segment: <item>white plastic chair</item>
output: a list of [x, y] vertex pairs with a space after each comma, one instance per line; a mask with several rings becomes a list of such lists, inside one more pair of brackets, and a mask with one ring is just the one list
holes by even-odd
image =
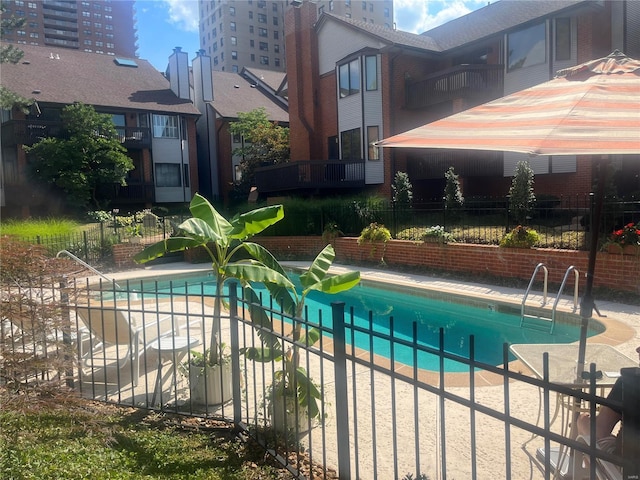
[[80, 357], [84, 366], [93, 370], [97, 368], [116, 368], [120, 370], [132, 363], [132, 377], [133, 385], [137, 386], [140, 373], [140, 360], [143, 353], [148, 349], [151, 342], [160, 336], [173, 334], [173, 327], [179, 333], [178, 325], [171, 324], [168, 330], [160, 325], [173, 319], [169, 316], [160, 317], [157, 321], [146, 327], [136, 325], [135, 319], [126, 311], [118, 308], [88, 307], [75, 307], [76, 312], [90, 333], [90, 339], [79, 343]]

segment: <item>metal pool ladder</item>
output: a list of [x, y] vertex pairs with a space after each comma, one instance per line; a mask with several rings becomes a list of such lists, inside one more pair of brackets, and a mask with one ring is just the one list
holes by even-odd
[[61, 250], [56, 254], [56, 258], [58, 258], [63, 254], [67, 256], [92, 272], [97, 275], [111, 283], [118, 289], [123, 290], [115, 281], [85, 262], [75, 255], [67, 250]]
[[543, 298], [541, 303], [541, 307], [545, 307], [547, 303], [548, 281], [548, 270], [544, 263], [539, 263], [535, 268], [530, 281], [523, 297], [521, 307], [521, 318], [520, 327], [525, 326], [536, 329], [546, 329], [549, 325], [549, 333], [553, 333], [555, 325], [557, 307], [561, 296], [569, 276], [573, 271], [575, 278], [573, 312], [577, 311], [578, 305], [578, 295], [579, 273], [578, 269], [574, 266], [569, 266], [566, 271], [562, 282], [552, 307], [550, 317], [542, 315], [526, 314], [526, 301], [533, 285], [534, 280], [540, 271], [544, 272], [543, 293]]

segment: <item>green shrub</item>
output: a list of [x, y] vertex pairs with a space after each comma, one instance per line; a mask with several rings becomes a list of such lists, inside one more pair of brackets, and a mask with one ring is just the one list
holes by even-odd
[[383, 225], [373, 222], [363, 229], [358, 239], [358, 245], [366, 242], [372, 243], [373, 242], [385, 242], [385, 243], [391, 239], [391, 234], [389, 230]]
[[523, 248], [530, 248], [539, 243], [540, 241], [540, 236], [536, 230], [526, 228], [526, 227], [519, 225], [510, 232], [506, 234], [500, 242], [500, 247]]
[[527, 217], [531, 212], [536, 200], [533, 189], [534, 177], [534, 173], [527, 161], [520, 161], [517, 165], [516, 169], [509, 192], [510, 200], [510, 210], [515, 219], [520, 223], [524, 223]]
[[445, 203], [445, 207], [450, 213], [458, 214], [464, 205], [464, 198], [461, 189], [458, 175], [454, 173], [454, 168], [450, 167], [445, 174], [446, 183], [444, 195]]
[[435, 226], [427, 227], [421, 236], [421, 240], [426, 241], [433, 241], [433, 240], [441, 242], [455, 242], [455, 239], [452, 233], [446, 231], [443, 226], [437, 225]]

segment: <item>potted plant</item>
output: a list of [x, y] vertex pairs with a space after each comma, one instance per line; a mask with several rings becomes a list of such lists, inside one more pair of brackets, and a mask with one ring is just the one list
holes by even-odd
[[540, 242], [540, 237], [537, 231], [521, 225], [519, 225], [505, 235], [500, 242], [500, 247], [521, 248], [531, 248]]
[[[193, 368], [195, 372], [193, 376], [189, 375], [190, 380], [208, 391], [220, 390], [220, 386], [225, 384], [226, 375], [231, 376], [231, 365], [222, 354], [219, 338], [223, 285], [228, 278], [236, 278], [242, 281], [264, 282], [286, 288], [292, 288], [290, 280], [280, 272], [268, 267], [262, 260], [273, 263], [273, 257], [264, 247], [246, 240], [284, 218], [283, 205], [277, 205], [256, 209], [227, 220], [201, 195], [196, 194], [190, 204], [190, 210], [193, 217], [177, 226], [177, 235], [158, 242], [146, 248], [135, 256], [134, 260], [139, 263], [144, 263], [169, 253], [202, 247], [206, 251], [212, 263], [212, 267], [216, 280], [213, 321], [209, 343], [201, 356], [192, 351], [189, 368]], [[216, 399], [229, 400], [231, 393], [231, 389], [212, 395], [206, 395], [206, 399]], [[245, 259], [234, 261], [241, 250], [245, 253]]]
[[637, 225], [631, 222], [626, 225], [622, 228], [613, 231], [607, 244], [607, 249], [609, 253], [628, 254], [634, 255], [640, 253], [640, 221]]
[[213, 365], [209, 364], [204, 354], [197, 351], [191, 351], [189, 359], [180, 365], [179, 370], [189, 381], [190, 397], [192, 403], [200, 405], [217, 405], [231, 400], [233, 388], [232, 378], [231, 361], [230, 355], [225, 351], [226, 347], [224, 343], [220, 343], [220, 358], [217, 364]]
[[376, 243], [383, 243], [383, 250], [380, 259], [380, 263], [384, 265], [384, 253], [386, 248], [386, 244], [391, 238], [391, 233], [384, 225], [372, 222], [362, 230], [358, 240], [358, 245], [362, 245], [364, 243], [371, 243], [370, 257], [373, 258], [376, 251]]
[[[300, 366], [298, 342], [311, 347], [319, 340], [321, 333], [317, 328], [303, 329], [303, 321], [295, 322], [302, 316], [307, 295], [313, 290], [328, 294], [334, 294], [348, 290], [360, 282], [360, 272], [349, 272], [333, 276], [328, 276], [328, 271], [335, 257], [334, 247], [328, 244], [316, 257], [307, 271], [300, 276], [302, 291], [298, 292], [292, 283], [286, 287], [264, 282], [272, 297], [280, 306], [283, 311], [294, 319], [290, 346], [286, 348], [283, 342], [276, 336], [270, 317], [262, 306], [258, 295], [249, 284], [245, 285], [245, 296], [250, 302], [249, 311], [252, 322], [259, 326], [258, 333], [262, 346], [245, 348], [244, 353], [248, 359], [260, 362], [275, 362], [283, 367], [274, 373], [273, 382], [268, 389], [265, 398], [266, 407], [275, 429], [284, 433], [305, 432], [315, 423], [323, 420], [318, 401], [322, 400], [321, 390], [313, 381], [306, 370]], [[286, 271], [273, 258], [272, 268], [287, 277]]]
[[426, 228], [424, 232], [421, 236], [422, 241], [428, 243], [442, 243], [453, 242], [455, 241], [454, 237], [451, 233], [446, 231], [443, 226], [435, 225]]

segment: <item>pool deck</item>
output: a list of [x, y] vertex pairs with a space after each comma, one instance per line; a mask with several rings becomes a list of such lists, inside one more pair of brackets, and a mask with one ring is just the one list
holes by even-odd
[[[411, 434], [417, 420], [420, 424], [421, 437], [420, 452], [421, 465], [430, 478], [441, 478], [439, 459], [440, 439], [436, 429], [442, 405], [436, 396], [421, 391], [419, 403], [413, 404], [415, 392], [409, 383], [395, 382], [395, 410], [390, 398], [388, 377], [376, 374], [374, 379], [366, 369], [357, 369], [353, 374], [359, 378], [358, 414], [358, 429], [360, 441], [357, 457], [351, 459], [359, 465], [360, 478], [374, 478], [373, 467], [376, 449], [379, 461], [374, 469], [379, 478], [397, 478], [392, 462], [380, 461], [385, 453], [396, 447], [390, 426], [394, 425], [397, 432], [407, 433], [406, 437], [398, 438], [398, 464], [400, 473], [409, 472], [416, 463]], [[503, 436], [495, 433], [504, 429], [503, 423], [478, 415], [476, 428], [478, 437], [483, 440], [476, 445], [477, 478], [505, 478], [503, 468], [505, 455], [511, 455], [512, 478], [535, 480], [543, 480], [543, 465], [536, 457], [536, 449], [544, 445], [543, 440], [519, 429], [511, 428], [511, 449], [506, 452]], [[364, 281], [382, 282], [389, 285], [422, 288], [437, 292], [440, 297], [463, 295], [491, 303], [507, 303], [519, 309], [523, 295], [523, 290], [471, 282], [464, 282], [423, 275], [396, 272], [371, 268], [336, 265], [330, 269], [335, 274], [358, 269]], [[595, 300], [603, 317], [595, 317], [607, 327], [604, 332], [590, 338], [588, 342], [609, 344], [632, 359], [638, 359], [634, 349], [640, 344], [640, 306]], [[448, 478], [470, 478], [468, 457], [469, 431], [469, 409], [447, 401], [446, 406], [447, 432], [447, 463], [445, 467]], [[530, 423], [539, 424], [542, 398], [538, 389], [522, 382], [510, 382], [510, 410], [512, 415]], [[120, 281], [130, 278], [143, 278], [154, 279], [164, 276], [210, 271], [210, 264], [168, 263], [110, 274], [111, 278]], [[484, 373], [478, 372], [474, 381], [476, 402], [499, 409], [504, 402], [504, 386]], [[445, 378], [446, 390], [452, 394], [469, 398], [469, 374], [448, 373]], [[559, 311], [573, 312], [573, 297], [565, 294], [559, 303]], [[378, 425], [377, 435], [371, 431], [372, 405], [367, 404], [375, 387], [375, 420]], [[327, 444], [326, 464], [330, 466], [338, 463], [334, 444]], [[289, 261], [283, 263], [286, 267], [306, 269], [310, 262]], [[533, 291], [527, 304], [538, 305], [542, 299], [542, 292]], [[328, 430], [336, 429], [336, 414], [332, 411], [325, 422]], [[552, 429], [565, 436], [566, 421], [555, 422]], [[314, 445], [322, 445], [321, 429], [315, 429], [312, 436]], [[510, 369], [530, 374], [526, 366], [511, 362]], [[334, 383], [328, 377], [324, 383], [327, 395], [332, 396]], [[550, 304], [555, 300], [556, 291], [549, 291]], [[365, 440], [374, 435], [376, 439], [375, 445]]]

